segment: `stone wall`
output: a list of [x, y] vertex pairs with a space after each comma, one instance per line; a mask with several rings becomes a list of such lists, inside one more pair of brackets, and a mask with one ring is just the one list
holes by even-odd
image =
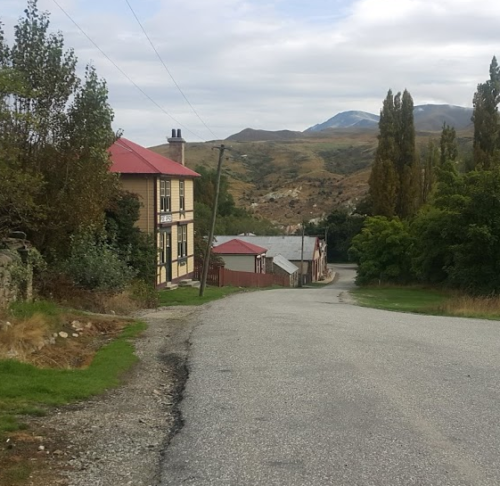
[[19, 299], [26, 300], [31, 300], [32, 296], [32, 271], [28, 264], [23, 262], [18, 250], [25, 248], [23, 240], [9, 239], [1, 242], [4, 248], [0, 250], [0, 307], [5, 307], [10, 303]]

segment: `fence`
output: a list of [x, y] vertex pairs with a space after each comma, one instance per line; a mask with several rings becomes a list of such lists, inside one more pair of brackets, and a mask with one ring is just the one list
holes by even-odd
[[283, 276], [272, 274], [259, 274], [255, 273], [234, 271], [223, 268], [223, 285], [231, 285], [241, 287], [269, 287], [275, 285], [286, 287], [289, 286], [289, 279]]
[[[206, 284], [214, 286], [221, 287], [223, 286], [223, 273], [224, 267], [221, 265], [210, 265], [208, 271]], [[194, 272], [193, 279], [201, 281], [202, 277], [202, 270], [203, 266], [201, 262], [196, 262]]]
[[[229, 285], [241, 287], [269, 287], [275, 285], [286, 287], [290, 287], [290, 279], [285, 276], [272, 274], [260, 274], [248, 272], [235, 271], [226, 269], [222, 266], [210, 266], [208, 271], [207, 284], [220, 287]], [[202, 273], [202, 269], [201, 265], [196, 265], [194, 276], [195, 279], [201, 280]]]

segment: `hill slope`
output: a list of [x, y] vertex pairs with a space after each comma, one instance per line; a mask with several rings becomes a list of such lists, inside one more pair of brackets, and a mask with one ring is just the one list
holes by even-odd
[[472, 108], [463, 107], [451, 105], [420, 105], [414, 107], [414, 116], [415, 126], [417, 130], [434, 131], [442, 130], [443, 123], [453, 126], [457, 130], [463, 130], [473, 125], [471, 119], [473, 111]]
[[351, 127], [376, 128], [379, 120], [379, 116], [369, 113], [361, 111], [348, 111], [339, 113], [325, 122], [313, 126], [305, 130], [305, 132], [313, 132], [321, 131], [328, 128], [349, 128]]
[[273, 131], [259, 130], [247, 128], [236, 134], [230, 136], [225, 139], [228, 141], [245, 141], [249, 142], [256, 141], [281, 140], [290, 140], [298, 138], [303, 134], [300, 132], [287, 130]]
[[[463, 107], [452, 105], [440, 105], [427, 104], [414, 106], [414, 119], [416, 129], [422, 131], [434, 131], [441, 130], [443, 123], [453, 126], [458, 130], [465, 129], [471, 125], [472, 108]], [[376, 128], [380, 117], [374, 114], [358, 111], [346, 111], [338, 114], [326, 121], [309, 128], [304, 132], [319, 131], [334, 128], [363, 127], [367, 128], [371, 127]]]
[[[272, 131], [247, 128], [226, 138], [227, 141], [253, 142], [262, 141], [282, 141], [303, 139], [305, 137], [323, 136], [321, 132], [332, 132], [338, 130], [378, 130], [379, 115], [361, 111], [346, 111], [338, 114], [326, 121], [308, 128], [303, 132], [287, 130]], [[463, 107], [452, 105], [440, 105], [427, 104], [414, 106], [414, 118], [416, 130], [427, 132], [440, 131], [444, 123], [454, 127], [457, 131], [471, 127], [472, 108]]]
[[[349, 128], [329, 130], [304, 134], [298, 139], [275, 141], [254, 141], [248, 142], [232, 141], [228, 160], [224, 160], [223, 171], [230, 181], [231, 191], [237, 204], [293, 230], [300, 221], [323, 217], [337, 207], [353, 207], [367, 194], [369, 173], [377, 143], [377, 130]], [[213, 150], [213, 143], [186, 143], [186, 164], [193, 169], [200, 165], [214, 169], [217, 165], [218, 152]], [[417, 132], [417, 138], [420, 154], [424, 157], [429, 138], [439, 139], [440, 132]], [[472, 131], [468, 129], [457, 133], [462, 154], [471, 151]], [[168, 145], [163, 145], [151, 148], [157, 152], [168, 156]]]

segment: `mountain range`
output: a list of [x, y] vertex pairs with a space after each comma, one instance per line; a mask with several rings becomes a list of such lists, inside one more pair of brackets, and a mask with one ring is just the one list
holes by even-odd
[[[247, 128], [236, 134], [230, 136], [225, 140], [232, 141], [255, 141], [292, 140], [316, 135], [320, 132], [336, 130], [374, 130], [378, 129], [379, 115], [361, 111], [346, 111], [337, 114], [326, 121], [307, 128], [304, 132], [287, 130], [271, 131]], [[454, 105], [442, 105], [426, 104], [414, 106], [414, 120], [416, 130], [423, 132], [433, 132], [441, 130], [444, 122], [458, 130], [467, 129], [471, 124], [472, 108], [462, 107]]]
[[[324, 123], [316, 125], [303, 132], [286, 130], [274, 131], [246, 129], [230, 137], [231, 155], [224, 163], [222, 169], [230, 184], [230, 191], [238, 205], [275, 222], [285, 229], [293, 231], [302, 220], [314, 220], [325, 216], [334, 209], [343, 207], [353, 208], [367, 195], [368, 181], [377, 146], [378, 115], [358, 111], [341, 113]], [[456, 128], [460, 163], [471, 157], [473, 141], [473, 128], [471, 122], [472, 109], [446, 105], [423, 105], [415, 107], [416, 142], [418, 151], [424, 158], [430, 139], [439, 144], [440, 131], [444, 121]], [[204, 143], [186, 143], [186, 165], [195, 170], [200, 166], [215, 170], [218, 163], [213, 141]], [[152, 148], [157, 152], [168, 156], [170, 151], [166, 144]]]

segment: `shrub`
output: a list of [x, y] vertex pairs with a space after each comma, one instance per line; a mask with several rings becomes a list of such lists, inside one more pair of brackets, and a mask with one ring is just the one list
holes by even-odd
[[70, 257], [62, 264], [62, 271], [71, 278], [77, 286], [90, 290], [111, 291], [116, 292], [124, 289], [131, 282], [137, 271], [128, 266], [127, 262], [120, 258], [116, 249], [106, 241], [106, 236], [88, 232], [84, 232], [71, 237]]
[[358, 264], [358, 271], [356, 280], [357, 284], [363, 285], [378, 281], [378, 282], [407, 283], [413, 279], [411, 272], [411, 254], [412, 240], [407, 223], [396, 218], [391, 219], [381, 216], [367, 218], [361, 233], [354, 237], [349, 252], [350, 258]]

